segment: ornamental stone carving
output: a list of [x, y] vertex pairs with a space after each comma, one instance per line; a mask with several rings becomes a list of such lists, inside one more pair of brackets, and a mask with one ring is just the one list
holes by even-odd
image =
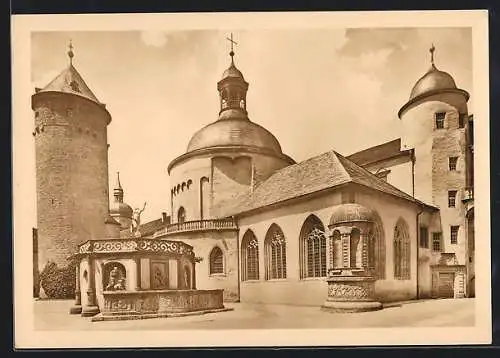
[[373, 297], [373, 286], [361, 282], [354, 284], [338, 283], [330, 284], [328, 287], [328, 296], [332, 298], [358, 299], [368, 299]]

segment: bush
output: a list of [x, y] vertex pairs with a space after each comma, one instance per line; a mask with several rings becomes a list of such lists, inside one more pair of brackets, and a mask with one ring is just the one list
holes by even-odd
[[60, 268], [53, 262], [48, 262], [44, 268], [40, 275], [40, 284], [48, 298], [61, 299], [65, 299], [74, 298], [75, 294], [75, 267], [72, 265], [66, 267]]

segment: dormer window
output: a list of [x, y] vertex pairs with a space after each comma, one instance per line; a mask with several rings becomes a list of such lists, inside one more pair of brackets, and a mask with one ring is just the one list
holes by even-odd
[[71, 81], [70, 84], [71, 89], [76, 92], [80, 92], [79, 86], [77, 82], [75, 81]]
[[439, 113], [435, 113], [435, 128], [438, 129], [444, 129], [444, 123], [446, 112], [437, 112]]

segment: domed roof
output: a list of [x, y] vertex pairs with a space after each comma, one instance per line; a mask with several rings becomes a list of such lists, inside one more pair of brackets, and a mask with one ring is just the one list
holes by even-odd
[[330, 219], [330, 226], [337, 225], [341, 223], [360, 222], [373, 222], [373, 212], [369, 209], [361, 205], [353, 203], [349, 203], [336, 206], [334, 209]]
[[128, 204], [121, 202], [114, 201], [110, 203], [110, 215], [113, 217], [118, 216], [128, 218], [132, 218], [133, 210]]
[[229, 68], [228, 68], [223, 72], [222, 79], [229, 78], [239, 78], [243, 80], [245, 80], [241, 71], [235, 67], [234, 63], [232, 62]]
[[427, 73], [418, 80], [411, 91], [410, 100], [422, 95], [433, 92], [439, 90], [453, 89], [457, 89], [456, 83], [451, 75], [446, 72], [438, 70], [433, 63], [431, 67]]
[[261, 126], [246, 119], [230, 118], [228, 119], [221, 119], [206, 126], [194, 134], [188, 145], [187, 151], [189, 152], [205, 148], [227, 146], [240, 146], [255, 147], [273, 152], [280, 155], [282, 154], [281, 146], [276, 138], [267, 130]]

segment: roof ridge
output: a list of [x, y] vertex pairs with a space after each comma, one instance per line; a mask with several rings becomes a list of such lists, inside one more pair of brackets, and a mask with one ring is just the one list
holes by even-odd
[[[420, 202], [419, 200], [399, 189], [393, 185], [384, 180], [383, 180], [365, 168], [359, 165], [338, 153], [336, 151], [336, 154], [346, 161], [353, 165], [358, 169], [359, 169], [382, 185], [390, 187], [390, 188], [395, 190], [399, 193], [400, 193], [409, 200], [414, 201]], [[353, 182], [355, 182], [359, 184], [356, 179], [351, 177]], [[345, 167], [342, 163], [342, 167], [344, 167], [345, 169]]]

